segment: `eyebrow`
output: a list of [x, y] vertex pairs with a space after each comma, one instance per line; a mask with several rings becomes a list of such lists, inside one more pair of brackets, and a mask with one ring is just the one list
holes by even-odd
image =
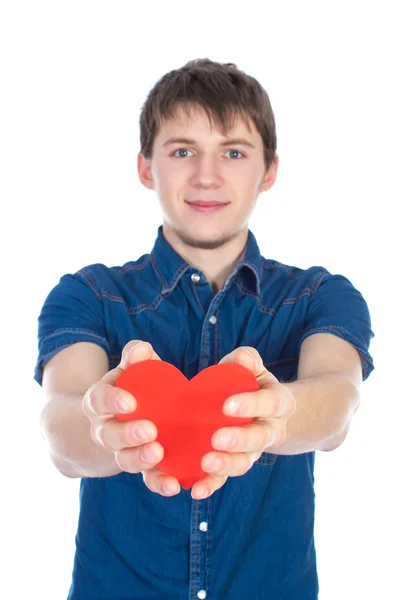
[[[188, 138], [182, 138], [172, 137], [167, 140], [163, 145], [163, 147], [177, 143], [181, 144], [196, 145], [196, 140]], [[225, 142], [223, 142], [219, 145], [224, 146], [237, 145], [243, 145], [255, 149], [257, 148], [255, 146], [245, 139], [241, 138], [236, 138], [234, 139], [230, 139]]]

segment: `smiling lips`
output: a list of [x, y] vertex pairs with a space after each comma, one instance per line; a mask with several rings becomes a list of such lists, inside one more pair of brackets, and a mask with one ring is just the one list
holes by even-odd
[[216, 201], [195, 201], [193, 202], [187, 202], [191, 207], [198, 212], [215, 212], [221, 209], [229, 203], [218, 202]]
[[212, 206], [224, 204], [223, 202], [215, 201], [203, 201], [199, 200], [199, 201], [188, 202], [191, 204], [195, 204], [201, 206]]

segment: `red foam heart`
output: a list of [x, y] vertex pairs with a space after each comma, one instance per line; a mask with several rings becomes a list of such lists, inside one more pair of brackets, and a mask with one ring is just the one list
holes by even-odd
[[222, 427], [244, 425], [252, 422], [251, 418], [226, 416], [222, 411], [222, 406], [228, 397], [238, 393], [256, 391], [260, 388], [253, 373], [241, 365], [230, 363], [219, 364], [206, 368], [189, 381], [173, 364], [157, 360], [144, 360], [129, 366], [118, 378], [115, 386], [130, 391], [137, 401], [137, 408], [133, 413], [116, 415], [118, 420], [124, 421], [144, 419], [152, 421], [156, 425], [158, 434], [156, 439], [164, 447], [164, 458], [156, 465], [163, 473], [176, 477], [183, 488], [188, 489], [195, 483], [207, 475], [201, 468], [201, 459], [207, 453], [215, 450], [211, 444], [211, 438], [215, 431]]

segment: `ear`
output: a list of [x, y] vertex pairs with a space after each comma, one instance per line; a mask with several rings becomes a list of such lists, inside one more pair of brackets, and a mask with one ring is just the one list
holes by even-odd
[[270, 166], [261, 184], [260, 188], [260, 192], [266, 191], [272, 187], [275, 182], [279, 163], [279, 158], [276, 154], [274, 161]]
[[151, 166], [151, 160], [145, 158], [140, 152], [138, 155], [138, 172], [139, 178], [141, 182], [146, 188], [150, 189], [154, 189], [154, 182], [152, 177]]

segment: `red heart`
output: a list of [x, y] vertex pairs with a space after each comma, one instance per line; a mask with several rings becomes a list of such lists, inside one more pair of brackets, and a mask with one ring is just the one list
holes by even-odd
[[156, 466], [166, 474], [176, 477], [183, 488], [188, 489], [196, 482], [208, 475], [201, 468], [201, 459], [207, 453], [215, 450], [211, 444], [211, 439], [214, 432], [221, 427], [243, 425], [253, 422], [251, 418], [226, 416], [221, 410], [226, 399], [234, 394], [259, 390], [257, 379], [249, 370], [239, 364], [227, 363], [207, 367], [189, 381], [173, 364], [157, 360], [144, 360], [129, 366], [118, 378], [115, 386], [126, 390], [134, 396], [137, 402], [137, 408], [133, 413], [115, 415], [121, 421], [144, 419], [152, 421], [157, 427], [158, 434], [156, 439], [164, 447], [164, 458]]

